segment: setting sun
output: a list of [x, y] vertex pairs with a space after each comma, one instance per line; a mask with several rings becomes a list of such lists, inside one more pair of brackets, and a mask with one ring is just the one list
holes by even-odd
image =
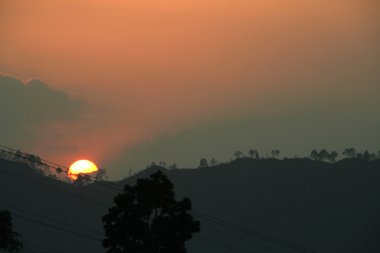
[[69, 169], [68, 175], [71, 179], [75, 180], [79, 177], [77, 175], [81, 173], [86, 174], [98, 171], [98, 169], [96, 165], [92, 162], [88, 160], [78, 160], [71, 165]]

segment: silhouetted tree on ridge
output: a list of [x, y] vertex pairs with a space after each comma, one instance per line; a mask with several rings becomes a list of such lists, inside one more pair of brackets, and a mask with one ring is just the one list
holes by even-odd
[[175, 201], [175, 194], [173, 190], [173, 185], [160, 170], [145, 179], [138, 179], [135, 186], [126, 185], [123, 193], [120, 194], [114, 198], [115, 206], [109, 209], [108, 213], [101, 219], [103, 220], [106, 237], [103, 241], [103, 246], [107, 249], [107, 253], [133, 252], [148, 253], [186, 253], [185, 242], [192, 238], [192, 234], [199, 232], [200, 228], [200, 223], [194, 220], [190, 213], [191, 207], [191, 201], [187, 197], [180, 201]]
[[105, 168], [99, 168], [96, 172], [95, 176], [95, 180], [98, 181], [99, 181], [103, 180], [106, 176], [107, 172]]
[[260, 159], [259, 153], [257, 149], [250, 149], [248, 152], [249, 156], [253, 159]]
[[355, 158], [357, 157], [357, 153], [355, 148], [347, 148], [341, 153], [344, 155], [345, 155], [350, 158]]
[[273, 158], [277, 158], [279, 156], [280, 152], [280, 150], [276, 149], [275, 149], [271, 151], [272, 157]]
[[16, 238], [20, 235], [18, 233], [13, 231], [12, 221], [12, 217], [10, 212], [7, 210], [3, 210], [5, 211], [0, 211], [0, 251], [11, 252], [16, 252], [20, 251], [23, 246], [23, 244]]
[[91, 181], [91, 176], [88, 174], [84, 174], [80, 173], [77, 175], [77, 179], [74, 182], [75, 186], [76, 185], [82, 186], [87, 184], [91, 182], [92, 180]]
[[173, 163], [170, 167], [169, 165], [169, 169], [174, 170], [178, 168], [176, 163]]
[[60, 181], [60, 175], [63, 171], [63, 169], [59, 167], [56, 168], [56, 173], [58, 174], [58, 178]]
[[203, 158], [200, 160], [200, 164], [199, 167], [201, 168], [208, 167], [208, 164], [207, 159]]
[[239, 150], [240, 151], [236, 151], [234, 154], [234, 155], [236, 158], [237, 159], [241, 158], [240, 157], [243, 153], [243, 152]]
[[370, 161], [374, 160], [378, 158], [376, 154], [375, 153], [371, 153], [367, 150], [366, 149], [363, 153], [363, 155], [362, 159], [366, 161]]
[[314, 149], [313, 149], [310, 155], [311, 159], [316, 160], [320, 160], [318, 151], [317, 151]]
[[329, 153], [328, 156], [328, 160], [333, 163], [335, 162], [337, 157], [338, 157], [338, 153], [335, 151], [333, 151]]
[[328, 160], [328, 156], [329, 154], [327, 150], [326, 149], [322, 149], [319, 153], [319, 159], [323, 161], [324, 161]]
[[217, 159], [212, 158], [210, 162], [211, 167], [212, 166], [215, 166], [219, 163], [215, 160]]

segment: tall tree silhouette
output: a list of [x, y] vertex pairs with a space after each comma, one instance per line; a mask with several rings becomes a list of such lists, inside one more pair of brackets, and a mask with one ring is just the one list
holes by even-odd
[[318, 156], [319, 154], [319, 159], [323, 161], [328, 160], [329, 153], [328, 152], [326, 149], [322, 149], [319, 153]]
[[22, 243], [18, 241], [17, 236], [18, 238], [19, 234], [13, 231], [12, 220], [11, 214], [9, 211], [5, 210], [4, 211], [0, 211], [0, 251], [11, 252], [18, 252], [23, 247]]
[[207, 159], [203, 158], [200, 160], [200, 164], [199, 167], [201, 168], [208, 167], [208, 164]]
[[260, 159], [260, 155], [258, 150], [256, 148], [255, 151], [255, 156], [254, 154], [255, 158], [256, 159]]
[[318, 151], [314, 149], [313, 149], [310, 155], [310, 157], [314, 160], [320, 160]]
[[328, 160], [332, 163], [334, 163], [335, 162], [337, 157], [338, 157], [338, 153], [335, 151], [333, 151], [329, 153], [328, 156]]
[[369, 151], [367, 150], [365, 150], [363, 154], [363, 155], [362, 159], [366, 161], [370, 161], [371, 159], [371, 155]]
[[60, 175], [63, 171], [63, 169], [59, 167], [56, 168], [56, 173], [58, 174], [58, 178], [60, 181]]
[[126, 185], [123, 193], [120, 194], [114, 198], [115, 206], [109, 209], [109, 212], [103, 218], [104, 226], [106, 237], [103, 241], [103, 246], [107, 249], [107, 253], [186, 253], [185, 242], [191, 238], [193, 233], [199, 232], [200, 228], [200, 223], [194, 220], [189, 212], [191, 209], [191, 201], [187, 197], [180, 201], [175, 201], [175, 195], [173, 191], [173, 185], [164, 174], [158, 171], [146, 179], [138, 179], [135, 186]]
[[273, 158], [277, 158], [279, 156], [280, 152], [280, 150], [276, 149], [271, 151], [272, 155]]
[[248, 151], [249, 156], [253, 159], [254, 158], [255, 150], [251, 149]]
[[260, 159], [260, 157], [259, 153], [257, 149], [250, 149], [248, 152], [249, 156], [253, 159]]

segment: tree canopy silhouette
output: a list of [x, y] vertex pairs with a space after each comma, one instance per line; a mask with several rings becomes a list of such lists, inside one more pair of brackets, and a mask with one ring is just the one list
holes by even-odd
[[236, 158], [237, 159], [241, 158], [240, 157], [243, 153], [243, 152], [239, 150], [240, 151], [236, 151], [234, 154], [234, 155]]
[[135, 186], [126, 185], [123, 193], [120, 194], [114, 198], [115, 206], [109, 209], [109, 212], [103, 218], [104, 226], [106, 237], [103, 241], [103, 245], [109, 253], [186, 253], [185, 241], [191, 239], [193, 233], [199, 232], [200, 228], [200, 223], [194, 220], [192, 216], [189, 212], [191, 209], [191, 201], [187, 197], [180, 201], [175, 201], [175, 194], [173, 190], [173, 185], [165, 175], [158, 171], [146, 179], [138, 179]]
[[0, 251], [11, 252], [18, 252], [22, 247], [22, 243], [18, 241], [17, 237], [20, 235], [18, 233], [13, 231], [12, 220], [11, 214], [9, 211], [5, 210], [4, 211], [0, 211]]
[[347, 157], [354, 158], [357, 156], [357, 152], [355, 148], [347, 148], [341, 153], [343, 154], [347, 156]]
[[208, 163], [207, 159], [203, 158], [200, 160], [200, 164], [199, 167], [201, 168], [208, 167]]

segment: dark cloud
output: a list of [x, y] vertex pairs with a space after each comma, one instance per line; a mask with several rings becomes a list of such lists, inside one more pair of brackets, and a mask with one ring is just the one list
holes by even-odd
[[2, 143], [16, 147], [27, 147], [34, 138], [36, 134], [34, 130], [46, 124], [61, 122], [67, 122], [72, 121], [78, 118], [84, 105], [82, 101], [73, 99], [63, 92], [54, 90], [40, 80], [32, 80], [25, 84], [17, 78], [2, 75], [0, 78], [0, 112], [1, 126], [0, 137]]

